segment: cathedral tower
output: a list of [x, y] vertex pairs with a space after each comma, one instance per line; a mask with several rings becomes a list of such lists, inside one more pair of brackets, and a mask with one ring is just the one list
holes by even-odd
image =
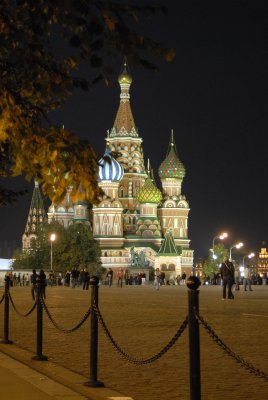
[[120, 102], [113, 128], [109, 131], [106, 139], [109, 149], [116, 154], [116, 159], [124, 167], [124, 176], [119, 187], [119, 197], [124, 209], [124, 230], [126, 234], [134, 234], [136, 228], [134, 223], [137, 213], [137, 208], [136, 193], [142, 186], [147, 175], [145, 171], [142, 144], [142, 139], [139, 137], [137, 128], [135, 124], [130, 104], [130, 96], [129, 92], [132, 80], [126, 60], [125, 59], [123, 70], [119, 76], [118, 81], [121, 87]]
[[31, 241], [37, 237], [37, 232], [40, 225], [47, 219], [43, 201], [39, 187], [38, 183], [36, 180], [34, 183], [34, 189], [31, 202], [26, 225], [24, 233], [22, 237], [22, 251], [26, 251], [31, 249]]
[[189, 248], [188, 229], [188, 221], [189, 205], [185, 196], [181, 194], [181, 188], [183, 179], [185, 175], [185, 168], [178, 156], [173, 132], [172, 130], [166, 158], [161, 164], [159, 168], [159, 175], [163, 189], [163, 201], [162, 205], [159, 209], [159, 218], [161, 223], [163, 236], [165, 236], [168, 229], [171, 232], [176, 244], [184, 248]]

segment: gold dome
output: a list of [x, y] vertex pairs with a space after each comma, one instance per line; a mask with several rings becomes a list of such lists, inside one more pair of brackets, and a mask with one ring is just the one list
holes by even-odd
[[126, 73], [123, 70], [123, 73], [119, 75], [119, 76], [118, 80], [119, 84], [129, 84], [129, 86], [132, 82], [132, 78], [130, 74]]
[[128, 69], [127, 61], [125, 58], [124, 65], [124, 66], [121, 74], [119, 75], [118, 80], [119, 84], [127, 84], [131, 85], [132, 81], [132, 77]]

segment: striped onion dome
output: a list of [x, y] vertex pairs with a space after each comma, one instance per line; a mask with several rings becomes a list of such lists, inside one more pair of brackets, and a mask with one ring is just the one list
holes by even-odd
[[186, 171], [184, 166], [183, 164], [179, 159], [176, 150], [175, 142], [174, 141], [173, 133], [172, 131], [171, 139], [166, 159], [162, 162], [159, 168], [159, 175], [160, 179], [171, 178], [183, 179], [185, 175]]
[[160, 190], [155, 186], [150, 176], [145, 180], [145, 182], [141, 189], [137, 192], [136, 197], [136, 198], [139, 202], [140, 203], [154, 203], [159, 204], [162, 199], [162, 194]]
[[104, 156], [99, 160], [98, 165], [99, 163], [98, 180], [101, 181], [120, 181], [122, 178], [124, 174], [124, 170], [120, 163], [113, 158], [110, 153], [110, 149], [106, 148]]

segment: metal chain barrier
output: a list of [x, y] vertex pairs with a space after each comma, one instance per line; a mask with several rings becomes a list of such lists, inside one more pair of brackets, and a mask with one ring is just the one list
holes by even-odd
[[88, 309], [84, 316], [78, 324], [74, 327], [70, 329], [66, 329], [61, 327], [55, 320], [49, 311], [48, 307], [47, 306], [43, 297], [41, 295], [41, 302], [44, 309], [49, 319], [56, 329], [57, 329], [65, 333], [72, 333], [81, 327], [83, 324], [87, 319], [91, 313], [91, 307]]
[[231, 357], [243, 367], [251, 373], [258, 377], [263, 379], [268, 380], [268, 374], [267, 374], [260, 370], [256, 368], [250, 363], [246, 362], [243, 358], [238, 355], [227, 346], [218, 336], [215, 332], [203, 318], [198, 314], [196, 314], [196, 317], [206, 330], [210, 336], [220, 348], [222, 348], [225, 352], [227, 354]]
[[14, 310], [18, 315], [22, 317], [26, 317], [30, 315], [34, 310], [36, 308], [37, 302], [35, 302], [31, 309], [25, 314], [23, 314], [17, 310], [17, 309], [14, 303], [10, 293], [9, 294], [9, 298], [11, 303]]
[[0, 301], [0, 305], [2, 303], [5, 297], [5, 293], [4, 292]]
[[154, 356], [147, 359], [139, 359], [129, 356], [125, 351], [121, 349], [115, 341], [106, 325], [98, 307], [95, 304], [94, 309], [94, 311], [96, 314], [103, 328], [106, 335], [111, 342], [113, 346], [119, 354], [129, 362], [138, 365], [143, 365], [151, 363], [155, 361], [165, 354], [176, 342], [182, 334], [186, 328], [188, 324], [188, 315], [185, 319], [181, 325], [178, 330], [172, 338], [164, 348]]

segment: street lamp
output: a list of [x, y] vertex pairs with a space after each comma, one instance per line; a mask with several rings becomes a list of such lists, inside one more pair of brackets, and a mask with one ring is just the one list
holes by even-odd
[[253, 253], [248, 254], [250, 255], [245, 255], [243, 258], [243, 262], [242, 263], [244, 269], [244, 264], [245, 258], [249, 258], [249, 259], [254, 257], [255, 255], [255, 253], [251, 252]]
[[56, 234], [54, 233], [53, 232], [50, 236], [51, 248], [51, 272], [53, 269], [53, 242], [54, 242], [56, 238]]
[[213, 238], [213, 242], [212, 251], [213, 255], [212, 256], [213, 259], [217, 259], [217, 257], [214, 253], [214, 244], [216, 239], [218, 239], [222, 240], [226, 238], [227, 236], [228, 238], [228, 234], [225, 232], [220, 235]]
[[230, 262], [232, 259], [232, 249], [235, 248], [240, 249], [243, 245], [243, 243], [241, 242], [239, 243], [238, 243], [230, 247], [229, 258]]

